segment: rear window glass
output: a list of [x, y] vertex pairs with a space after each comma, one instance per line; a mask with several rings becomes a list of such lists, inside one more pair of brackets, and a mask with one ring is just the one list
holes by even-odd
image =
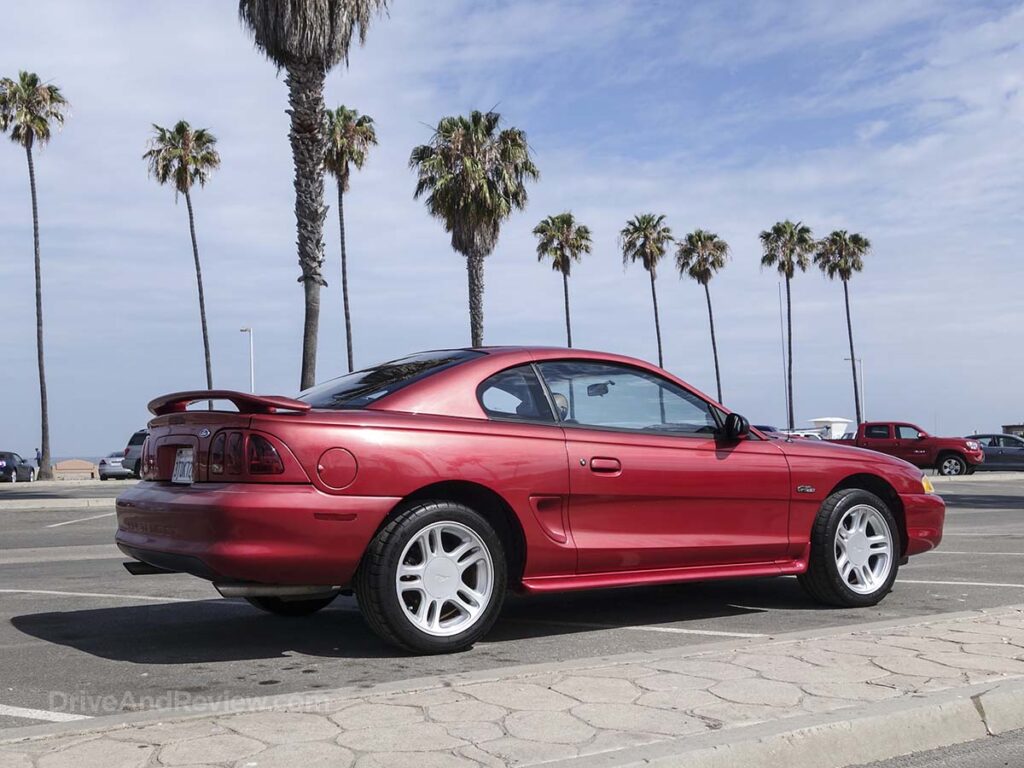
[[129, 446], [134, 446], [141, 445], [145, 440], [147, 436], [147, 432], [143, 431], [135, 433], [131, 438], [129, 442]]
[[416, 381], [480, 356], [485, 353], [471, 350], [447, 350], [416, 354], [334, 379], [299, 393], [298, 399], [308, 403], [315, 409], [356, 409], [364, 407]]

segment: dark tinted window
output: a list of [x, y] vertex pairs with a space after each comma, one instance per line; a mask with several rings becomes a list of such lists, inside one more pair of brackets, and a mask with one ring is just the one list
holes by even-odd
[[890, 430], [888, 425], [870, 425], [865, 428], [865, 437], [875, 439], [886, 439], [890, 437]]
[[1016, 437], [1008, 436], [1003, 436], [999, 438], [999, 444], [1005, 448], [1024, 448], [1024, 440]]
[[682, 435], [714, 435], [718, 429], [718, 422], [709, 404], [693, 394], [652, 373], [628, 366], [593, 361], [541, 362], [538, 367], [551, 392], [561, 420], [566, 424], [625, 430], [660, 432]]
[[446, 350], [416, 354], [331, 380], [300, 393], [298, 399], [309, 403], [313, 408], [326, 409], [351, 409], [363, 407], [416, 381], [479, 356], [484, 353], [468, 350]]
[[554, 418], [542, 387], [531, 366], [526, 365], [503, 371], [485, 380], [478, 388], [478, 394], [481, 405], [487, 414], [493, 417], [552, 422]]
[[129, 446], [136, 446], [141, 445], [145, 440], [148, 434], [144, 431], [140, 431], [132, 435], [129, 441]]

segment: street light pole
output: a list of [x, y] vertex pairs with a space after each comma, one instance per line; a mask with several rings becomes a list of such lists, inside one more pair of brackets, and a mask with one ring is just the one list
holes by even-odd
[[253, 339], [254, 333], [252, 327], [242, 327], [239, 332], [248, 334], [249, 348], [250, 378], [250, 392], [255, 393], [254, 360], [254, 344]]
[[[860, 404], [861, 416], [864, 421], [867, 421], [865, 405], [865, 387], [863, 365], [863, 358], [856, 358], [856, 363], [859, 368], [859, 382]], [[850, 362], [851, 358], [844, 358], [844, 361]]]

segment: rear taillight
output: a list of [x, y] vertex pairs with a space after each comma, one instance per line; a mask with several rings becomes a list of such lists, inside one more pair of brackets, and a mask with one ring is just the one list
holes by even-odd
[[241, 474], [243, 462], [243, 436], [241, 432], [232, 432], [227, 436], [224, 464], [226, 474], [235, 475]]
[[251, 434], [248, 439], [247, 462], [249, 473], [258, 475], [275, 474], [282, 474], [284, 470], [284, 465], [276, 449], [266, 438], [256, 434]]
[[149, 438], [147, 437], [143, 443], [141, 450], [141, 473], [142, 479], [149, 480], [156, 480], [158, 476], [156, 456]]
[[213, 440], [210, 447], [209, 470], [210, 474], [215, 475], [223, 474], [224, 470], [226, 434], [221, 431]]

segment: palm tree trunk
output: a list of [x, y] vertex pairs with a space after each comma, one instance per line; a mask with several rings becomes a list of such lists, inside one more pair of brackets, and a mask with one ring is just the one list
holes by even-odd
[[354, 371], [354, 361], [348, 288], [347, 267], [347, 259], [343, 205], [343, 180], [339, 177], [337, 182], [338, 194], [338, 205], [340, 232], [342, 288], [348, 365], [349, 372]]
[[568, 285], [568, 275], [564, 272], [562, 273], [563, 281], [564, 304], [565, 312], [567, 340], [567, 345], [570, 349], [573, 346], [572, 341], [570, 314], [569, 292]]
[[712, 305], [709, 288], [709, 286], [706, 282], [704, 285], [709, 316], [710, 330], [715, 369], [718, 402], [722, 403], [722, 391], [718, 356]]
[[658, 306], [655, 284], [656, 277], [655, 272], [651, 269], [650, 276], [656, 334], [658, 353], [658, 361], [659, 367], [664, 367], [663, 362], [663, 355]]
[[38, 470], [40, 479], [52, 479], [51, 464], [49, 432], [47, 389], [45, 375], [42, 302], [40, 244], [37, 193], [31, 143], [26, 148], [30, 183], [33, 223], [36, 323], [37, 358], [40, 396], [41, 440], [41, 458]]
[[291, 125], [289, 137], [293, 155], [298, 257], [302, 273], [300, 280], [304, 286], [305, 309], [300, 386], [304, 391], [315, 384], [321, 286], [327, 285], [322, 274], [324, 256], [323, 231], [326, 214], [324, 202], [325, 109], [323, 95], [325, 74], [319, 66], [299, 62], [288, 66], [286, 80], [289, 91]]
[[474, 348], [483, 346], [483, 295], [484, 285], [483, 256], [477, 253], [469, 253], [467, 257], [468, 287], [471, 334], [471, 344]]
[[[194, 220], [194, 213], [189, 190], [187, 188], [184, 193], [188, 212], [190, 233], [193, 252], [197, 283], [201, 324], [204, 350], [206, 380], [208, 389], [213, 389], [211, 357], [206, 314], [204, 292], [198, 246]], [[212, 411], [212, 401], [208, 405]]]
[[788, 397], [788, 429], [795, 429], [794, 409], [793, 386], [793, 370], [792, 317], [791, 294], [790, 278], [787, 275], [786, 282], [787, 324], [787, 336], [788, 356], [787, 367]]
[[854, 395], [856, 416], [856, 424], [861, 424], [863, 419], [860, 396], [852, 329], [852, 325], [848, 287], [848, 282], [843, 280], [846, 316], [850, 350], [850, 356], [853, 380]]

